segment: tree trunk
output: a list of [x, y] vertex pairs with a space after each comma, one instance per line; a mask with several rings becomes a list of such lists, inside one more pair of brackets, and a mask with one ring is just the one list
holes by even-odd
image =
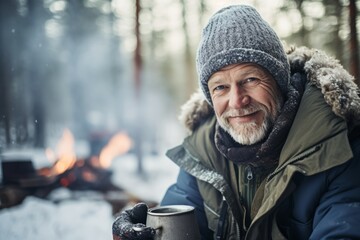
[[[34, 140], [34, 146], [40, 148], [45, 146], [45, 138], [46, 116], [44, 96], [44, 91], [42, 91], [46, 77], [46, 72], [44, 67], [47, 63], [46, 54], [46, 38], [44, 30], [45, 18], [45, 12], [42, 1], [34, 0], [28, 0], [28, 7], [29, 11], [28, 16], [28, 29], [27, 35], [33, 39], [28, 42], [29, 49], [28, 49], [29, 79], [28, 78], [32, 99], [32, 109], [35, 133]], [[35, 62], [34, 59], [38, 59]]]
[[357, 84], [359, 85], [360, 83], [360, 78], [359, 80], [360, 75], [359, 66], [359, 52], [357, 36], [357, 26], [356, 28], [357, 13], [356, 0], [350, 0], [349, 9], [349, 14], [350, 34], [350, 72], [355, 78]]
[[11, 82], [13, 78], [11, 72], [12, 54], [10, 49], [14, 49], [10, 46], [15, 43], [12, 32], [16, 30], [14, 16], [16, 16], [16, 1], [0, 1], [0, 23], [1, 27], [0, 29], [1, 33], [0, 38], [0, 130], [1, 130], [0, 134], [4, 134], [3, 139], [0, 139], [0, 150], [6, 146], [4, 145], [9, 145], [11, 141], [10, 132], [10, 112], [11, 107], [9, 102], [11, 90]]
[[334, 1], [335, 7], [335, 15], [337, 19], [337, 23], [335, 27], [336, 28], [334, 32], [334, 38], [335, 54], [336, 58], [340, 60], [340, 62], [344, 62], [343, 49], [344, 49], [343, 45], [343, 41], [341, 39], [339, 35], [340, 29], [341, 31], [342, 16], [343, 8], [340, 0], [336, 0]]
[[186, 99], [193, 93], [196, 87], [196, 81], [194, 78], [194, 65], [195, 65], [191, 51], [191, 46], [190, 42], [189, 31], [186, 19], [186, 14], [187, 16], [186, 9], [186, 0], [180, 0], [180, 3], [182, 7], [182, 25], [185, 41], [185, 82], [186, 80], [185, 87], [185, 96], [181, 96]]
[[302, 6], [302, 5], [304, 1], [302, 0], [297, 0], [296, 3], [297, 3], [297, 7], [301, 15], [302, 23], [300, 31], [302, 41], [302, 45], [307, 46], [311, 45], [310, 44], [309, 39], [309, 31], [306, 29], [305, 24], [305, 19], [306, 15], [304, 10]]
[[141, 174], [143, 173], [143, 167], [142, 144], [142, 132], [141, 123], [142, 125], [141, 118], [141, 78], [142, 64], [141, 51], [141, 47], [140, 24], [140, 18], [139, 20], [141, 9], [140, 0], [136, 0], [135, 4], [135, 25], [136, 47], [134, 53], [134, 78], [135, 90], [137, 105], [135, 111], [137, 111], [136, 116], [137, 125], [135, 131], [135, 153], [137, 157], [138, 163], [138, 173]]

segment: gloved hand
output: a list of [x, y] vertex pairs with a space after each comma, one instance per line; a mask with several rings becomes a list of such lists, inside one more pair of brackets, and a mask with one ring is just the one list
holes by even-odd
[[148, 208], [145, 203], [138, 203], [131, 209], [126, 210], [121, 213], [115, 220], [112, 226], [113, 240], [149, 240], [153, 239], [156, 232], [154, 228], [148, 227], [145, 226]]

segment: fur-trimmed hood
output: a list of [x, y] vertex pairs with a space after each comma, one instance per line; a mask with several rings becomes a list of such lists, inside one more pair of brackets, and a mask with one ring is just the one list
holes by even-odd
[[[309, 83], [321, 89], [325, 100], [335, 114], [349, 121], [355, 121], [360, 120], [360, 92], [359, 87], [355, 84], [354, 79], [343, 67], [339, 62], [322, 51], [314, 49], [310, 49], [305, 47], [300, 47], [298, 48], [292, 48], [287, 52], [292, 74], [293, 72], [305, 72]], [[184, 124], [187, 130], [191, 133], [207, 119], [214, 114], [213, 108], [207, 102], [201, 90], [198, 90], [181, 108], [181, 113], [179, 117], [180, 121]]]

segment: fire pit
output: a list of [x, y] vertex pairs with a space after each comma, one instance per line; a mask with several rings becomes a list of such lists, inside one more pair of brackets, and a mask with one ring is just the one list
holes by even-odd
[[50, 162], [54, 162], [49, 166], [35, 169], [31, 157], [19, 159], [13, 159], [10, 161], [2, 159], [1, 163], [3, 180], [0, 186], [0, 209], [6, 208], [20, 204], [26, 197], [30, 195], [42, 198], [46, 198], [51, 191], [58, 188], [67, 188], [73, 191], [94, 191], [102, 193], [103, 199], [112, 204], [114, 213], [119, 211], [130, 201], [141, 201], [130, 196], [122, 189], [111, 182], [112, 171], [108, 168], [113, 158], [126, 152], [131, 148], [131, 140], [123, 133], [115, 134], [96, 156], [91, 156], [81, 159], [77, 159], [74, 149], [74, 139], [70, 131], [65, 130], [57, 146], [57, 150], [46, 149], [46, 155]]
[[14, 206], [20, 204], [28, 196], [34, 196], [42, 198], [46, 198], [50, 192], [58, 188], [64, 187], [74, 191], [96, 191], [102, 194], [104, 200], [112, 204], [114, 213], [118, 211], [130, 201], [136, 200], [127, 195], [122, 189], [111, 182], [112, 171], [96, 167], [92, 165], [90, 159], [77, 160], [72, 167], [57, 175], [52, 175], [52, 169], [48, 167], [36, 170], [31, 160], [27, 159], [26, 160], [4, 161], [1, 162], [2, 168], [3, 181], [0, 187], [0, 209]]

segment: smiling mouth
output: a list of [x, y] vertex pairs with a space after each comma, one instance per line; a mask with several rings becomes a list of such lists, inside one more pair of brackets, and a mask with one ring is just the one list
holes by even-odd
[[237, 118], [240, 117], [238, 118], [252, 116], [258, 113], [260, 111], [254, 111], [254, 112], [242, 114], [243, 115], [229, 116], [229, 118]]
[[230, 123], [230, 121], [234, 121], [244, 123], [252, 121], [254, 121], [254, 118], [259, 111], [255, 111], [255, 112], [245, 114], [245, 115], [230, 116], [228, 117], [229, 121]]

